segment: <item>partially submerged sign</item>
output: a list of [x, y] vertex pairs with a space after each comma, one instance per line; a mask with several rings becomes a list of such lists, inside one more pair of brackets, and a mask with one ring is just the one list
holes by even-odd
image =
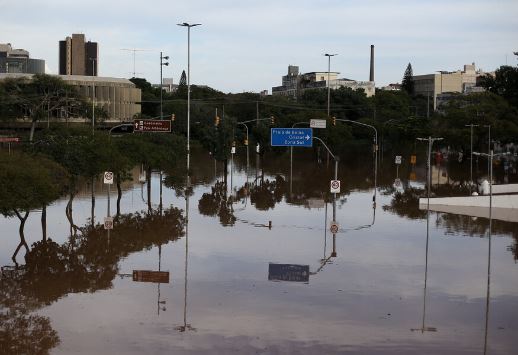
[[402, 160], [402, 156], [396, 156], [395, 159], [395, 164], [399, 164], [397, 165], [401, 164]]
[[310, 122], [310, 127], [313, 128], [321, 128], [325, 129], [326, 127], [327, 120], [323, 119], [311, 119]]
[[283, 281], [300, 282], [304, 282], [308, 283], [310, 271], [309, 270], [309, 265], [285, 264], [281, 264], [269, 263], [268, 281]]
[[171, 120], [155, 120], [145, 119], [147, 120], [139, 119], [135, 119], [134, 122], [134, 132], [171, 132]]
[[271, 146], [281, 146], [290, 147], [294, 146], [305, 147], [312, 147], [313, 133], [312, 128], [271, 128]]
[[134, 270], [132, 275], [133, 281], [138, 282], [164, 283], [169, 283], [169, 272], [163, 271], [138, 270]]

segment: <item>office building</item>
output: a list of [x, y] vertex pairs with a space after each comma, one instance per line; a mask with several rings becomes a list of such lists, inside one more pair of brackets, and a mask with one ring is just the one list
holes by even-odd
[[477, 78], [486, 75], [482, 70], [476, 70], [475, 63], [470, 64], [472, 65], [464, 65], [464, 70], [458, 70], [453, 72], [443, 71], [438, 71], [437, 73], [422, 75], [417, 75], [413, 76], [414, 84], [414, 93], [417, 95], [427, 96], [433, 99], [434, 111], [438, 106], [438, 97], [442, 95], [454, 93], [467, 93], [484, 91], [479, 87], [477, 85]]
[[[101, 107], [107, 112], [109, 121], [129, 121], [133, 119], [135, 115], [141, 113], [141, 90], [137, 88], [132, 82], [126, 79], [105, 77], [99, 77], [72, 75], [57, 75], [68, 84], [74, 87], [88, 100], [94, 100], [96, 107]], [[30, 79], [33, 76], [29, 74], [0, 74], [0, 80], [7, 78], [25, 77]], [[63, 113], [57, 112], [52, 115], [58, 118], [64, 118]]]
[[85, 34], [72, 34], [72, 37], [66, 37], [66, 39], [59, 42], [59, 75], [73, 75], [94, 76], [98, 76], [98, 67], [99, 63], [98, 46], [97, 42], [85, 41]]
[[13, 49], [11, 43], [0, 44], [0, 73], [20, 73], [41, 74], [45, 73], [45, 61], [41, 59], [36, 59], [30, 58], [29, 52], [23, 49]]
[[338, 89], [342, 87], [347, 87], [353, 90], [363, 89], [368, 98], [375, 94], [375, 85], [373, 81], [358, 81], [345, 78], [338, 78], [339, 72], [310, 72], [303, 74], [299, 74], [299, 70], [298, 66], [288, 65], [288, 74], [282, 77], [282, 86], [272, 87], [272, 95], [278, 95], [296, 98], [301, 95], [304, 91], [314, 89], [322, 89], [326, 88], [329, 80], [329, 87], [334, 90]]

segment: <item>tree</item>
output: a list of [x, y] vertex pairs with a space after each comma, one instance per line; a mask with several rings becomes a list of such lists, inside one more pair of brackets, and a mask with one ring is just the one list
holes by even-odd
[[49, 113], [58, 110], [65, 110], [68, 114], [74, 107], [78, 108], [84, 103], [84, 99], [75, 88], [67, 84], [60, 78], [56, 76], [41, 74], [36, 74], [31, 78], [23, 77], [3, 80], [0, 84], [1, 88], [0, 93], [4, 95], [2, 99], [4, 107], [1, 111], [7, 112], [15, 117], [28, 116], [31, 121], [30, 141], [32, 142], [36, 125], [39, 120], [47, 117]]
[[502, 66], [496, 70], [495, 75], [487, 74], [482, 79], [481, 85], [487, 90], [500, 96], [501, 96], [513, 106], [518, 107], [518, 67]]
[[179, 86], [183, 86], [187, 85], [187, 80], [185, 70], [183, 70], [179, 81]]
[[414, 87], [413, 72], [412, 68], [411, 63], [408, 63], [406, 70], [405, 70], [403, 78], [401, 88], [405, 91], [410, 95], [414, 95]]

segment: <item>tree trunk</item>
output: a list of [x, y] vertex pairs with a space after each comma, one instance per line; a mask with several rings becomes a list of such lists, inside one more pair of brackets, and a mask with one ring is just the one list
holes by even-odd
[[33, 139], [35, 131], [37, 121], [36, 119], [32, 119], [31, 127], [30, 131], [30, 135], [29, 140], [31, 144], [33, 141]]
[[42, 239], [45, 243], [47, 240], [47, 216], [46, 205], [44, 205], [42, 209], [41, 221], [42, 229]]

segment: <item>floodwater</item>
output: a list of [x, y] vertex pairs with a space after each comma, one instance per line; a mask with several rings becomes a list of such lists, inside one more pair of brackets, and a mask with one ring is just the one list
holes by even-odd
[[[149, 211], [147, 183], [139, 181], [137, 167], [134, 181], [125, 184], [113, 230], [104, 230], [102, 223], [107, 213], [107, 191], [100, 178], [95, 183], [95, 204], [92, 210], [91, 184], [85, 183], [74, 198], [67, 217], [68, 195], [47, 208], [46, 244], [42, 240], [41, 211], [31, 211], [24, 232], [30, 251], [21, 246], [14, 263], [12, 257], [19, 244], [19, 219], [0, 218], [0, 266], [0, 353], [103, 354], [230, 354], [330, 354], [334, 353], [391, 354], [513, 354], [518, 347], [518, 224], [493, 220], [490, 238], [488, 219], [442, 213], [421, 211], [409, 192], [424, 188], [426, 169], [421, 154], [414, 168], [407, 155], [399, 169], [388, 155], [380, 162], [375, 205], [372, 156], [341, 160], [339, 167], [342, 193], [337, 196], [335, 211], [339, 230], [334, 236], [329, 230], [333, 215], [332, 197], [328, 192], [334, 165], [323, 156], [320, 165], [308, 151], [296, 150], [291, 181], [289, 152], [259, 157], [251, 153], [248, 169], [243, 151], [229, 165], [225, 186], [222, 163], [216, 164], [207, 153], [195, 153], [191, 195], [163, 186], [160, 209], [160, 174], [152, 173]], [[469, 163], [443, 162], [432, 169], [432, 186], [444, 192], [469, 170]], [[497, 181], [517, 182], [516, 166], [496, 171]], [[111, 190], [111, 216], [116, 215], [116, 191]], [[486, 173], [485, 161], [474, 167], [478, 178]], [[402, 186], [394, 188], [393, 181], [399, 176]], [[170, 273], [140, 273], [145, 270]]]

